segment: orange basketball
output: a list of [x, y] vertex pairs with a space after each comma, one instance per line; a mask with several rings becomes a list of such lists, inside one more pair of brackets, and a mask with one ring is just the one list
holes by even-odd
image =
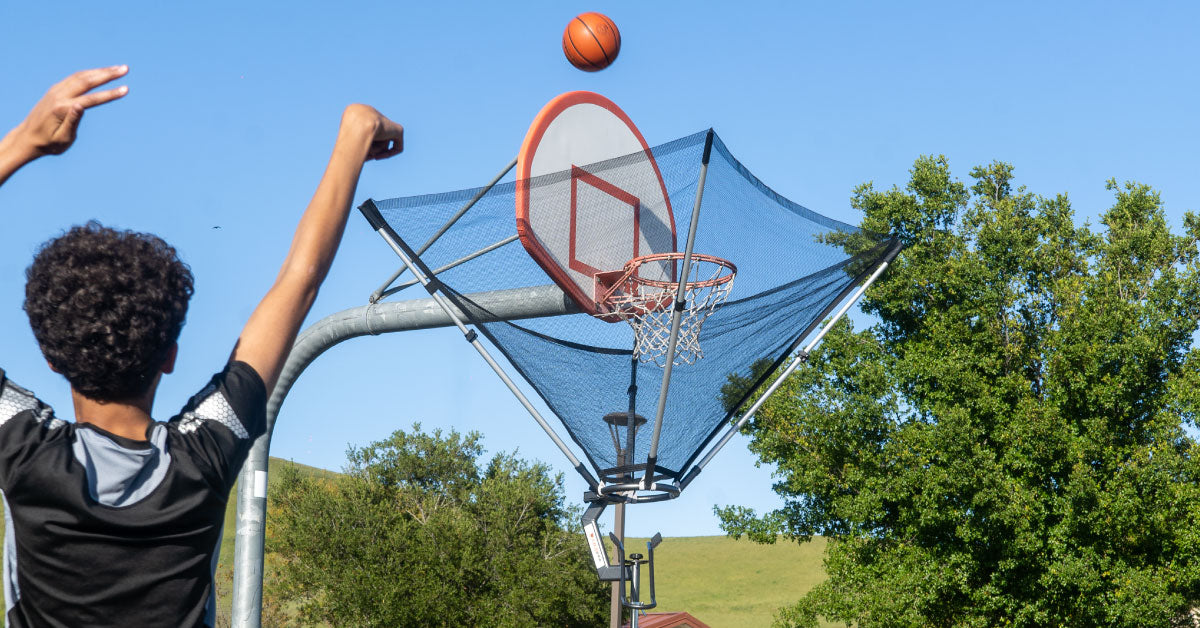
[[572, 65], [582, 70], [592, 72], [604, 69], [616, 60], [621, 44], [621, 36], [614, 22], [605, 15], [595, 12], [586, 12], [575, 17], [568, 24], [564, 32], [562, 44], [565, 55]]

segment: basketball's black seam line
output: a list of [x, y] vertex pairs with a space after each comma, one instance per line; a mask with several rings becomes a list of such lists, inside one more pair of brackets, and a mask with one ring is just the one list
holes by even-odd
[[588, 66], [597, 69], [602, 69], [588, 57], [578, 49], [577, 45], [573, 42], [573, 37], [569, 28], [567, 31], [567, 37], [571, 46], [575, 51], [578, 57], [586, 62]]
[[[621, 37], [620, 32], [613, 20], [607, 16], [601, 14], [601, 16], [608, 24], [615, 36], [616, 46], [616, 54], [619, 54], [621, 43]], [[615, 54], [614, 59], [615, 61]]]
[[597, 69], [601, 69], [600, 67], [579, 49], [573, 40], [573, 36], [569, 28], [567, 31], [568, 40], [575, 51], [578, 57], [586, 62], [588, 67]]
[[583, 25], [604, 54], [606, 65], [611, 64], [612, 61], [609, 56], [604, 46], [594, 32], [587, 23], [578, 17], [574, 18], [579, 21]]

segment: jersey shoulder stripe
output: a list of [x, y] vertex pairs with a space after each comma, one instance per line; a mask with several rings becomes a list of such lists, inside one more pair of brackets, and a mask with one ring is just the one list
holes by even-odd
[[240, 439], [249, 439], [249, 434], [245, 427], [228, 401], [215, 384], [209, 383], [197, 397], [200, 401], [193, 410], [184, 412], [178, 424], [179, 431], [185, 434], [191, 433], [198, 429], [203, 421], [212, 421], [223, 425]]
[[5, 377], [4, 371], [0, 369], [0, 425], [4, 424], [23, 412], [30, 411], [34, 413], [33, 419], [37, 423], [42, 423], [48, 420], [52, 422], [48, 427], [55, 428], [66, 423], [54, 417], [53, 409], [39, 400], [33, 393], [19, 386]]

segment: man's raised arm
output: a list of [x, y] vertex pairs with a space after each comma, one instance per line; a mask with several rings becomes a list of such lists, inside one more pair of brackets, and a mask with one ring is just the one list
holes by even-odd
[[403, 128], [367, 105], [351, 105], [345, 110], [334, 149], [325, 173], [297, 228], [288, 254], [274, 284], [252, 314], [234, 348], [232, 359], [247, 363], [261, 376], [269, 393], [273, 388], [301, 325], [316, 297], [319, 287], [325, 278], [341, 240], [363, 163], [371, 159], [384, 159], [399, 153], [403, 147]]
[[120, 65], [77, 72], [51, 87], [22, 122], [0, 139], [0, 185], [24, 165], [44, 155], [61, 154], [73, 144], [84, 110], [122, 97], [129, 91], [126, 86], [95, 92], [91, 90], [125, 75], [129, 67]]

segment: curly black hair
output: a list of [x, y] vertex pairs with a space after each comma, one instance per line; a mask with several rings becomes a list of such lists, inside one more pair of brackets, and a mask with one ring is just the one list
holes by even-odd
[[136, 399], [148, 391], [182, 329], [193, 288], [193, 274], [166, 242], [151, 234], [113, 230], [94, 221], [74, 228], [42, 245], [26, 273], [26, 295], [24, 307], [41, 350], [53, 369], [65, 376], [75, 391], [96, 401], [120, 401]]

